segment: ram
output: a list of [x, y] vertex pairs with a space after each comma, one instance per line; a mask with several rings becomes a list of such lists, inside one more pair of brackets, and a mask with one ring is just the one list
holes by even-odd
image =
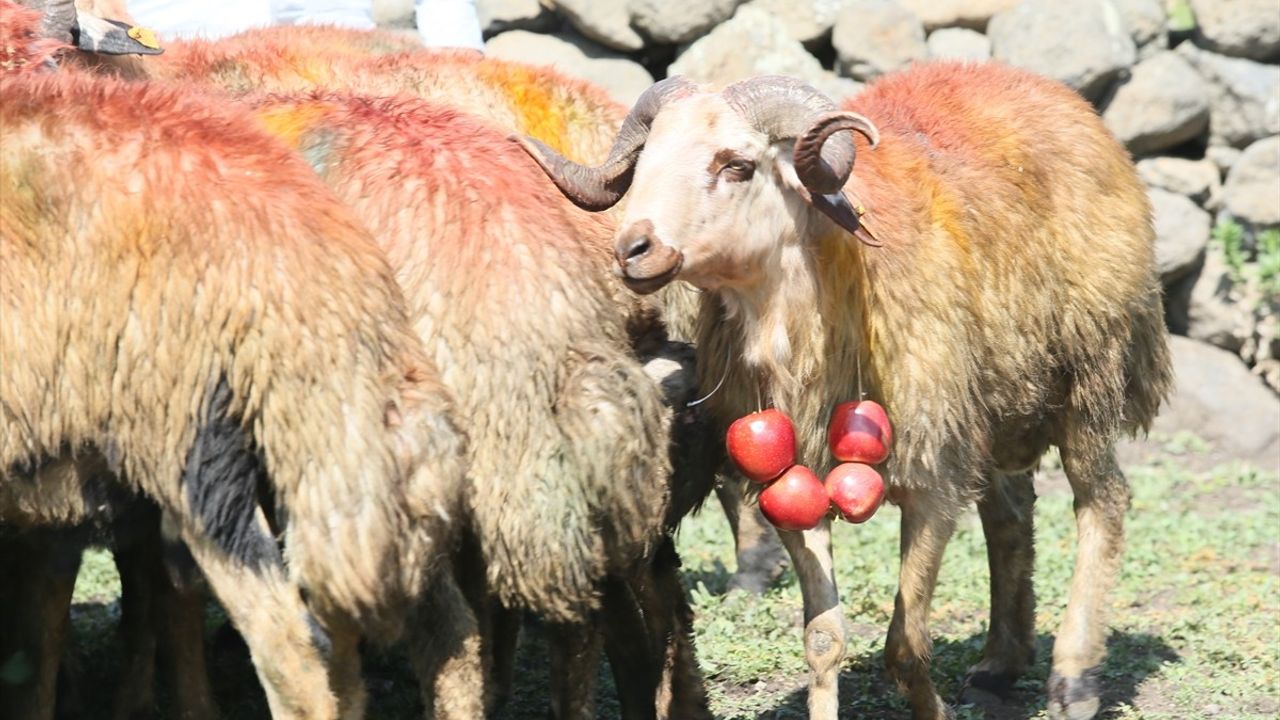
[[19, 528], [84, 521], [96, 509], [93, 499], [117, 481], [155, 501], [178, 522], [182, 538], [248, 644], [275, 716], [321, 718], [361, 712], [354, 624], [390, 635], [420, 592], [459, 618], [439, 617], [441, 629], [464, 628], [469, 615], [447, 573], [425, 580], [448, 549], [464, 470], [462, 434], [453, 426], [448, 397], [408, 320], [404, 299], [380, 250], [347, 210], [291, 151], [266, 136], [249, 116], [181, 90], [66, 73], [0, 79], [0, 355], [0, 523]]
[[[590, 703], [598, 636], [585, 624], [601, 605], [601, 593], [616, 593], [625, 600], [608, 604], [607, 612], [622, 615], [636, 584], [652, 594], [654, 581], [676, 594], [659, 604], [679, 607], [683, 597], [671, 556], [658, 558], [669, 500], [670, 412], [632, 347], [637, 337], [650, 335], [637, 302], [610, 273], [612, 222], [582, 212], [558, 197], [532, 162], [489, 125], [456, 111], [407, 97], [381, 98], [320, 93], [295, 97], [273, 96], [257, 101], [257, 113], [270, 131], [287, 140], [349, 204], [382, 244], [408, 299], [411, 317], [458, 404], [458, 418], [469, 434], [468, 512], [483, 565], [460, 564], [460, 573], [484, 572], [488, 590], [508, 607], [533, 609], [549, 622], [568, 625], [571, 651], [553, 654], [553, 708], [557, 717], [593, 716]], [[672, 718], [705, 715], [705, 700], [686, 636], [684, 665], [694, 676], [690, 683], [674, 678]], [[663, 655], [648, 668], [650, 684], [635, 695], [641, 716], [652, 716]], [[638, 597], [646, 613], [662, 612]], [[635, 657], [647, 652], [640, 646], [627, 649]], [[665, 652], [667, 629], [657, 642]]]
[[[1006, 684], [1026, 670], [1033, 653], [1031, 473], [1048, 445], [1057, 446], [1076, 499], [1078, 554], [1067, 610], [1057, 636], [1048, 691], [1052, 717], [1087, 718], [1098, 710], [1107, 600], [1121, 556], [1128, 487], [1113, 454], [1118, 434], [1147, 427], [1171, 381], [1158, 284], [1153, 273], [1150, 208], [1128, 157], [1083, 99], [1056, 83], [1001, 65], [925, 64], [876, 82], [841, 109], [799, 80], [759, 77], [710, 94], [676, 77], [654, 86], [637, 102], [602, 167], [578, 166], [533, 140], [523, 143], [567, 196], [589, 210], [610, 207], [631, 187], [615, 250], [620, 272], [636, 292], [651, 292], [679, 277], [704, 288], [697, 348], [702, 379], [725, 384], [709, 402], [722, 425], [758, 408], [760, 398], [790, 414], [797, 428], [799, 461], [820, 472], [832, 466], [824, 430], [833, 405], [866, 393], [886, 406], [896, 422], [896, 446], [886, 468], [891, 500], [902, 509], [901, 574], [885, 655], [889, 673], [907, 693], [915, 718], [941, 718], [949, 713], [929, 678], [928, 610], [944, 548], [965, 505], [978, 501], [993, 578], [991, 625], [983, 658], [968, 678], [973, 684]], [[780, 534], [795, 564], [804, 595], [811, 717], [836, 718], [836, 679], [846, 644], [832, 568], [828, 523], [808, 532]]]

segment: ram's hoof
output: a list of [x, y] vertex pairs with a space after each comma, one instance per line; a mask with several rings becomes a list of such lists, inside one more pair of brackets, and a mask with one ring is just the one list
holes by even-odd
[[974, 668], [965, 677], [962, 685], [964, 689], [974, 688], [1003, 698], [1008, 695], [1019, 676], [1012, 673], [995, 672], [986, 670], [981, 670]]
[[1047, 706], [1048, 716], [1053, 720], [1089, 720], [1097, 715], [1100, 707], [1100, 686], [1097, 669], [1090, 669], [1078, 677], [1064, 677], [1055, 672], [1051, 673], [1047, 686], [1048, 692], [1048, 702]]

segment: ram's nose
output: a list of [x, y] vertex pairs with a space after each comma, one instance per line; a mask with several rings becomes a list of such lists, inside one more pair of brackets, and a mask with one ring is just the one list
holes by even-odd
[[679, 273], [683, 259], [679, 250], [664, 243], [658, 237], [650, 220], [635, 222], [619, 234], [615, 246], [615, 256], [617, 260], [619, 274], [629, 289], [640, 294], [646, 294], [656, 291], [670, 282]]

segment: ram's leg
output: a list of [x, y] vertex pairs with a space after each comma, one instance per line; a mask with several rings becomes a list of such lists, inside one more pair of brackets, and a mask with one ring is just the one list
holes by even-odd
[[154, 524], [154, 534], [141, 529], [122, 528], [116, 532], [118, 538], [125, 534], [137, 536], [120, 539], [114, 551], [115, 562], [121, 581], [121, 613], [120, 630], [123, 652], [112, 715], [116, 720], [125, 720], [154, 712], [157, 633], [155, 617], [160, 583], [167, 582], [160, 559], [158, 513], [148, 513], [144, 516], [134, 515], [138, 522]]
[[601, 653], [602, 637], [595, 629], [597, 623], [590, 621], [585, 623], [547, 624], [550, 661], [551, 717], [557, 720], [594, 720], [596, 683]]
[[69, 626], [69, 609], [85, 540], [79, 531], [31, 531], [10, 542], [11, 566], [9, 575], [14, 589], [3, 622], [7, 637], [0, 646], [4, 650], [0, 665], [5, 671], [0, 684], [0, 715], [17, 720], [50, 720], [54, 717], [59, 664]]
[[219, 716], [210, 685], [205, 653], [204, 623], [205, 591], [197, 585], [175, 586], [166, 572], [158, 584], [159, 590], [156, 606], [163, 664], [168, 671], [169, 686], [172, 690], [175, 717], [179, 720], [215, 720]]
[[660, 719], [680, 720], [684, 719], [709, 720], [711, 716], [706, 695], [704, 679], [697, 662], [693, 639], [693, 614], [688, 602], [688, 596], [680, 580], [680, 561], [672, 540], [668, 535], [659, 547], [650, 565], [652, 581], [643, 584], [636, 593], [645, 617], [651, 618], [650, 634], [658, 643], [664, 660], [658, 690], [657, 714]]
[[1048, 708], [1050, 717], [1082, 720], [1094, 717], [1100, 706], [1099, 670], [1105, 656], [1106, 622], [1110, 593], [1116, 579], [1124, 547], [1124, 517], [1130, 497], [1127, 483], [1117, 463], [1111, 446], [1092, 438], [1069, 435], [1060, 447], [1064, 468], [1074, 492], [1077, 527], [1077, 556], [1066, 612], [1059, 628], [1053, 654], [1053, 666], [1048, 685]]
[[238, 552], [230, 554], [218, 543], [191, 529], [188, 523], [183, 523], [183, 537], [199, 567], [233, 623], [244, 638], [266, 695], [274, 720], [293, 719], [326, 720], [338, 717], [338, 703], [329, 683], [328, 662], [332, 647], [327, 633], [308, 610], [296, 586], [286, 578], [283, 562], [259, 513], [252, 537], [241, 538], [234, 547]]
[[480, 632], [472, 609], [451, 574], [443, 573], [429, 581], [419, 605], [409, 623], [409, 639], [411, 659], [419, 681], [426, 717], [438, 720], [466, 720], [485, 717], [485, 681]]
[[762, 594], [786, 567], [786, 552], [778, 541], [778, 537], [754, 503], [744, 502], [742, 483], [735, 479], [723, 478], [716, 488], [716, 493], [734, 534], [737, 568], [729, 582], [728, 589], [740, 589], [755, 594]]
[[1032, 578], [1034, 566], [1034, 543], [1033, 520], [1035, 497], [1032, 472], [1005, 475], [994, 474], [978, 504], [986, 542], [990, 576], [990, 610], [989, 629], [982, 660], [970, 669], [965, 684], [1003, 695], [1034, 661], [1035, 617], [1035, 601]]
[[343, 720], [359, 720], [364, 717], [367, 704], [367, 692], [361, 668], [360, 643], [361, 639], [358, 627], [353, 623], [344, 620], [330, 622], [328, 628], [332, 644], [330, 667], [331, 682], [339, 700], [339, 717]]
[[[656, 716], [656, 699], [662, 672], [662, 660], [658, 638], [651, 636], [637, 594], [643, 583], [630, 578], [609, 577], [604, 584], [600, 616], [605, 648], [615, 682], [622, 720], [653, 720]], [[636, 574], [648, 574], [644, 566], [636, 568]]]
[[915, 720], [930, 720], [951, 717], [951, 712], [938, 696], [929, 674], [932, 646], [928, 623], [931, 601], [944, 551], [955, 527], [953, 510], [931, 494], [918, 491], [904, 491], [898, 497], [902, 513], [900, 547], [901, 561], [899, 587], [895, 602], [895, 609], [886, 644], [885, 660], [888, 673], [908, 697]]
[[790, 555], [803, 594], [805, 625], [804, 639], [806, 658], [810, 671], [808, 707], [810, 720], [836, 720], [838, 707], [838, 676], [846, 645], [845, 625], [834, 577], [829, 520], [824, 520], [818, 527], [802, 533], [779, 531], [779, 537]]

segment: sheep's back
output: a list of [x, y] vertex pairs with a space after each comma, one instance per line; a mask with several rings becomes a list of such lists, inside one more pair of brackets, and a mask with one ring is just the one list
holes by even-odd
[[381, 98], [320, 94], [295, 98], [266, 98], [257, 109], [269, 127], [290, 140], [368, 225], [385, 248], [409, 300], [412, 317], [456, 399], [470, 442], [473, 517], [490, 567], [490, 581], [502, 597], [563, 620], [577, 617], [595, 602], [595, 584], [609, 567], [636, 557], [659, 529], [666, 500], [668, 414], [630, 349], [626, 323], [635, 303], [611, 272], [611, 223], [567, 203], [523, 151], [492, 128], [455, 110], [408, 98]]
[[866, 307], [874, 362], [871, 370], [903, 425], [920, 418], [918, 427], [905, 427], [899, 445], [928, 455], [964, 439], [976, 464], [1017, 429], [1037, 428], [1048, 434], [1068, 411], [1103, 435], [1149, 422], [1169, 382], [1158, 286], [1153, 270], [1153, 234], [1149, 202], [1128, 156], [1087, 103], [1063, 85], [1001, 64], [929, 63], [882, 78], [845, 104], [875, 122], [881, 133], [881, 146], [871, 151], [860, 138], [855, 173], [848, 186], [869, 211], [865, 221], [885, 246], [849, 252], [846, 239], [827, 240], [824, 246], [846, 273], [854, 255], [865, 261]]

